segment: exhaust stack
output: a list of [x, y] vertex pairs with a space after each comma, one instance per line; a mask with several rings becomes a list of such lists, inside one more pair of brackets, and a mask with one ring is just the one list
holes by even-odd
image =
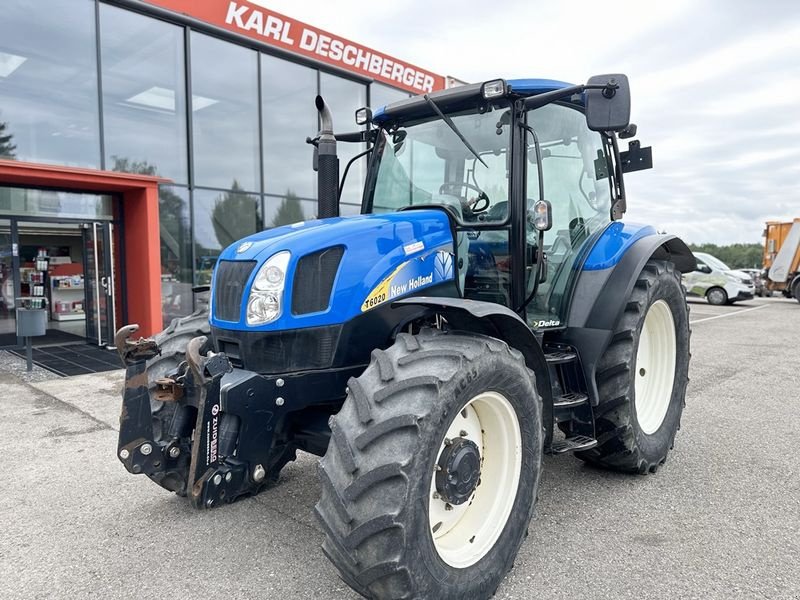
[[318, 95], [315, 100], [315, 104], [320, 116], [321, 126], [318, 137], [318, 219], [339, 216], [338, 194], [339, 182], [339, 161], [337, 155], [337, 148], [336, 139], [333, 132], [332, 116], [322, 97]]

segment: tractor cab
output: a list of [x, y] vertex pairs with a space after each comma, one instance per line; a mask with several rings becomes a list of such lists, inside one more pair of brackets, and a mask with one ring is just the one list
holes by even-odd
[[[530, 326], [535, 328], [560, 327], [566, 320], [569, 292], [585, 247], [625, 210], [615, 137], [608, 131], [592, 131], [586, 118], [586, 93], [576, 93], [541, 106], [534, 101], [538, 95], [570, 88], [569, 84], [547, 80], [496, 80], [400, 101], [377, 110], [369, 119], [371, 148], [367, 180], [362, 201], [363, 213], [383, 213], [437, 207], [447, 211], [455, 230], [456, 245], [457, 284], [464, 298], [497, 303], [523, 315]], [[627, 94], [627, 85], [616, 94]]]

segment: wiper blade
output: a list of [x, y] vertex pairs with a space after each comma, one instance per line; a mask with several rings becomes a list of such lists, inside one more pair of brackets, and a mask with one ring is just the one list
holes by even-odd
[[475, 157], [478, 160], [488, 169], [488, 166], [469, 142], [459, 130], [450, 117], [443, 113], [436, 104], [429, 96], [428, 94], [424, 94], [423, 98], [431, 107], [436, 113], [449, 127]]

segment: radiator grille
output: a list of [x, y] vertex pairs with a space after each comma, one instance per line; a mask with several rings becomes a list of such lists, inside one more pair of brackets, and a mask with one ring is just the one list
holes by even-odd
[[214, 316], [218, 319], [237, 323], [241, 317], [241, 302], [247, 281], [257, 261], [223, 261], [218, 264], [214, 285]]
[[275, 332], [243, 332], [238, 334], [236, 338], [230, 337], [230, 332], [218, 329], [214, 332], [219, 350], [226, 353], [234, 365], [263, 374], [272, 373], [286, 373], [317, 369], [330, 368], [334, 359], [342, 329], [341, 325], [330, 326]]
[[294, 278], [292, 297], [292, 314], [299, 315], [322, 311], [328, 308], [335, 278], [345, 249], [341, 246], [335, 246], [302, 257], [298, 262]]

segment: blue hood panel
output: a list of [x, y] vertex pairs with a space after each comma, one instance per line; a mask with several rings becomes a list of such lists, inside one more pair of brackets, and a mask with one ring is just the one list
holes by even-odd
[[[453, 239], [447, 214], [439, 210], [415, 210], [392, 213], [364, 215], [308, 221], [262, 231], [241, 240], [223, 251], [218, 260], [235, 261], [257, 261], [249, 277], [242, 299], [239, 323], [216, 318], [213, 299], [217, 273], [216, 268], [212, 282], [211, 326], [228, 330], [271, 331], [340, 324], [389, 299], [381, 297], [379, 289], [401, 289], [404, 275], [411, 278], [407, 293], [453, 278], [452, 265]], [[344, 246], [344, 252], [334, 284], [330, 306], [324, 311], [296, 316], [291, 311], [294, 276], [298, 260], [304, 256], [334, 246]], [[291, 255], [287, 270], [281, 315], [276, 321], [260, 326], [246, 326], [246, 305], [253, 280], [263, 263], [280, 251], [289, 251]]]

